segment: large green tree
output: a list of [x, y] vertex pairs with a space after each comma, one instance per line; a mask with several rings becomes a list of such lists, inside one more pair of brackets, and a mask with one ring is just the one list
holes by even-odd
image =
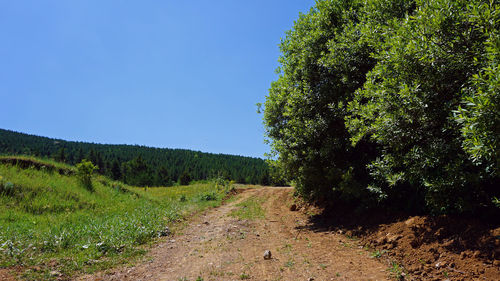
[[271, 146], [271, 162], [290, 180], [295, 182], [299, 193], [310, 198], [323, 199], [336, 198], [353, 200], [377, 198], [379, 202], [401, 202], [415, 209], [442, 213], [470, 211], [489, 205], [499, 191], [494, 184], [498, 181], [499, 95], [499, 33], [499, 4], [492, 0], [375, 0], [357, 1], [321, 0], [306, 14], [301, 15], [281, 43], [279, 78], [271, 86], [264, 108], [264, 121]]
[[460, 129], [453, 117], [463, 98], [464, 91], [473, 85], [472, 81], [473, 75], [479, 72], [484, 62], [485, 44], [489, 38], [480, 22], [473, 19], [473, 10], [480, 6], [499, 9], [484, 1], [434, 0], [416, 2], [418, 7], [414, 15], [384, 29], [385, 38], [379, 46], [379, 52], [374, 56], [378, 62], [376, 66], [368, 75], [367, 83], [355, 94], [355, 100], [350, 102], [347, 122], [354, 144], [367, 137], [383, 147], [379, 157], [369, 165], [374, 180], [370, 188], [384, 198], [402, 192], [401, 186], [411, 186], [410, 193], [422, 193], [429, 209], [436, 212], [450, 212], [471, 210], [473, 206], [488, 200], [484, 187], [488, 185], [484, 168], [474, 164], [464, 149]]
[[[280, 46], [282, 54], [280, 58], [279, 79], [273, 82], [264, 106], [264, 117], [266, 132], [272, 147], [271, 158], [277, 158], [276, 166], [283, 171], [288, 179], [295, 182], [300, 193], [307, 197], [319, 199], [335, 195], [348, 199], [366, 198], [366, 189], [362, 187], [367, 183], [368, 177], [366, 165], [375, 156], [376, 144], [360, 141], [356, 147], [351, 146], [350, 137], [344, 123], [347, 112], [347, 104], [353, 99], [355, 91], [363, 85], [366, 79], [366, 73], [374, 67], [377, 61], [371, 56], [376, 50], [371, 42], [364, 37], [364, 30], [371, 30], [393, 18], [402, 17], [412, 10], [412, 2], [402, 1], [380, 1], [365, 6], [363, 1], [336, 1], [318, 1], [308, 14], [301, 14], [291, 31], [287, 33]], [[366, 22], [370, 22], [371, 26], [367, 26]], [[369, 36], [375, 36], [373, 31]]]

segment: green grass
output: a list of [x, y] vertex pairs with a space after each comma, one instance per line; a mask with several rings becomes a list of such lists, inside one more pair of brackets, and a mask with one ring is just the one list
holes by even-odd
[[261, 206], [264, 201], [264, 198], [255, 197], [251, 197], [240, 203], [235, 205], [240, 208], [233, 210], [230, 214], [230, 216], [236, 217], [240, 219], [248, 219], [250, 220], [261, 219], [265, 217], [265, 213]]
[[49, 273], [56, 270], [68, 278], [79, 272], [91, 272], [104, 269], [126, 261], [145, 252], [142, 246], [160, 235], [164, 228], [187, 215], [220, 204], [225, 193], [211, 184], [198, 184], [187, 186], [148, 188], [133, 187], [98, 176], [93, 179], [94, 191], [90, 191], [82, 186], [74, 175], [65, 175], [37, 167], [23, 169], [19, 167], [0, 163], [0, 242], [0, 268], [19, 266], [25, 269], [22, 278], [36, 280], [57, 278]]

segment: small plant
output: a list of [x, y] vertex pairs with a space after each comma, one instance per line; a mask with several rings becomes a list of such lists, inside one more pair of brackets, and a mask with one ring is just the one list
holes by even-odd
[[250, 279], [250, 275], [245, 273], [243, 273], [240, 275], [240, 279], [243, 280]]
[[201, 195], [200, 195], [199, 199], [201, 200], [199, 201], [213, 201], [217, 200], [217, 193], [213, 191], [211, 192], [205, 193]]
[[493, 197], [492, 200], [493, 204], [498, 208], [500, 208], [500, 199], [496, 197]]
[[383, 251], [377, 250], [375, 251], [370, 255], [375, 258], [379, 258], [388, 251], [384, 250], [381, 250]]
[[77, 171], [77, 176], [80, 181], [84, 187], [91, 191], [93, 191], [92, 180], [92, 176], [94, 172], [94, 171], [98, 169], [98, 167], [93, 165], [92, 162], [89, 161], [85, 159], [83, 159], [80, 163], [76, 165]]
[[326, 269], [327, 265], [320, 263], [319, 265], [321, 269], [324, 269], [322, 270]]
[[204, 279], [200, 276], [198, 276], [196, 280], [197, 281], [204, 281]]
[[404, 280], [403, 270], [398, 263], [394, 262], [393, 261], [390, 269], [390, 273], [391, 272], [395, 275], [398, 280]]
[[294, 266], [295, 262], [292, 260], [287, 261], [284, 265], [286, 267], [290, 268]]
[[179, 201], [182, 202], [186, 202], [187, 200], [187, 198], [184, 194], [180, 196]]

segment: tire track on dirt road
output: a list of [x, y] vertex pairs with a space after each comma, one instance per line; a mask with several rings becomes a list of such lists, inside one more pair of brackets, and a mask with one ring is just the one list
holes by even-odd
[[[219, 207], [193, 217], [185, 228], [161, 241], [151, 249], [147, 257], [149, 261], [130, 267], [121, 267], [113, 270], [80, 277], [79, 280], [227, 280], [390, 280], [387, 266], [374, 258], [354, 241], [342, 235], [327, 231], [318, 231], [309, 226], [308, 214], [291, 210], [293, 188], [262, 187], [253, 189], [243, 189], [234, 199]], [[240, 208], [239, 203], [258, 198], [265, 215], [264, 218], [248, 220], [230, 216], [231, 212]], [[264, 260], [263, 255], [265, 250], [272, 251], [272, 259]]]

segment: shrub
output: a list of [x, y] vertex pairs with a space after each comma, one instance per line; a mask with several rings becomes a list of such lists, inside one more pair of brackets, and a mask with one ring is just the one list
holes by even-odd
[[[301, 15], [281, 43], [279, 78], [272, 83], [264, 108], [264, 122], [271, 147], [270, 159], [277, 160], [273, 165], [287, 181], [295, 183], [298, 193], [307, 198], [324, 201], [340, 200], [360, 204], [376, 203], [435, 213], [453, 213], [474, 212], [484, 207], [491, 207], [500, 194], [495, 185], [498, 180], [499, 155], [498, 140], [500, 135], [499, 42], [500, 11], [495, 1], [477, 0], [415, 0], [376, 0], [358, 1], [326, 0], [317, 2], [309, 13]], [[393, 202], [406, 202], [396, 206]]]
[[83, 159], [80, 163], [76, 165], [77, 171], [77, 176], [81, 183], [84, 187], [91, 191], [93, 191], [92, 178], [92, 176], [95, 170], [97, 170], [97, 167], [92, 164], [93, 163], [85, 159]]
[[218, 196], [216, 192], [212, 191], [213, 192], [208, 192], [200, 195], [199, 200], [202, 201], [214, 201], [218, 199]]

